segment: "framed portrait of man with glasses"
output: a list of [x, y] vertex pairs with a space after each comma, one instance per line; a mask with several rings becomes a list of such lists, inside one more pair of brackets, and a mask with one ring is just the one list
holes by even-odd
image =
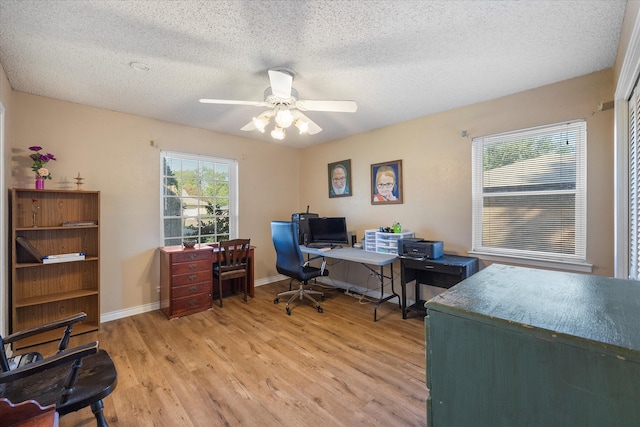
[[402, 179], [402, 159], [393, 161], [371, 165], [371, 181], [372, 185], [371, 194], [371, 205], [386, 204], [403, 204]]
[[328, 164], [328, 178], [329, 198], [352, 196], [351, 175], [351, 162], [350, 159]]

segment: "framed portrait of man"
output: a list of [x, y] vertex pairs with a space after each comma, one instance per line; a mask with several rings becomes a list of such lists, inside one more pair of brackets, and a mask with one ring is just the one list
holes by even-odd
[[328, 182], [329, 198], [352, 196], [351, 173], [351, 162], [350, 159], [328, 164]]
[[389, 162], [374, 164], [371, 165], [371, 205], [388, 204], [403, 204], [402, 169], [402, 160], [395, 160]]

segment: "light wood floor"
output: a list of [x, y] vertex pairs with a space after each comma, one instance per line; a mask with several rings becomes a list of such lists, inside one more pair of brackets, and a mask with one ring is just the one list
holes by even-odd
[[[208, 311], [169, 321], [159, 310], [103, 324], [98, 335], [101, 347], [107, 350], [115, 361], [120, 376], [116, 390], [104, 401], [106, 418], [111, 426], [426, 426], [425, 348], [423, 321], [418, 317], [403, 320], [397, 302], [383, 304], [378, 310], [378, 322], [373, 323], [373, 304], [362, 304], [357, 300], [338, 291], [328, 291], [323, 305], [324, 313], [319, 313], [307, 302], [294, 302], [292, 316], [286, 316], [284, 303], [273, 304], [275, 293], [288, 289], [288, 282], [256, 287], [255, 298], [244, 304], [240, 295], [225, 298], [222, 310], [214, 300], [214, 308]], [[60, 419], [60, 426], [94, 426], [95, 422], [90, 410], [84, 409]]]

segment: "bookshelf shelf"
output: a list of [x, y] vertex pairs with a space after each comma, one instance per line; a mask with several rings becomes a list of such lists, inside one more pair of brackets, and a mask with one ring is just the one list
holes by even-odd
[[80, 290], [78, 291], [74, 291], [66, 292], [58, 294], [51, 294], [43, 296], [31, 297], [16, 301], [15, 306], [16, 309], [26, 307], [39, 305], [49, 303], [56, 302], [97, 295], [97, 291], [93, 290]]
[[[11, 253], [10, 300], [11, 308], [10, 329], [12, 333], [80, 312], [87, 312], [87, 320], [74, 328], [73, 335], [97, 331], [100, 323], [100, 279], [99, 269], [100, 263], [100, 191], [41, 190], [21, 189], [13, 188], [11, 192], [10, 205]], [[85, 253], [85, 259], [75, 259], [69, 262], [42, 263], [42, 256], [75, 253]], [[58, 339], [61, 334], [57, 333], [34, 340], [24, 340], [16, 344], [18, 349]], [[70, 222], [83, 225], [61, 225]]]
[[91, 228], [98, 228], [98, 225], [87, 225], [69, 226], [65, 226], [59, 225], [61, 226], [41, 227], [36, 228], [32, 227], [24, 227], [16, 228], [16, 231], [25, 232], [39, 232], [49, 230], [62, 230], [75, 229], [86, 228], [84, 229]]
[[[53, 264], [48, 264], [31, 262], [29, 263], [17, 263], [15, 266], [16, 269], [27, 268], [38, 267], [45, 268]], [[76, 262], [82, 262], [97, 261], [100, 259], [97, 257], [85, 257], [85, 259], [81, 260], [73, 261]]]

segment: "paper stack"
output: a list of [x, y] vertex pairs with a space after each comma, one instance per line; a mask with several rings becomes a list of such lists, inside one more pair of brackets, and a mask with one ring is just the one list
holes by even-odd
[[51, 255], [43, 256], [42, 259], [43, 264], [58, 263], [65, 262], [69, 262], [83, 260], [85, 259], [85, 252], [78, 252], [76, 253], [71, 253]]

